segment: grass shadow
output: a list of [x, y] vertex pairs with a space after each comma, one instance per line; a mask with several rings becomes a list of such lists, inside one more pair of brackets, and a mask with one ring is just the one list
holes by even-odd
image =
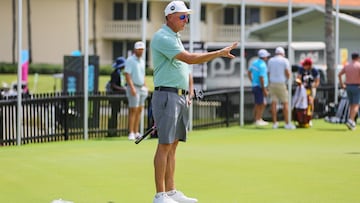
[[350, 131], [348, 129], [344, 128], [345, 129], [341, 129], [327, 128], [319, 128], [315, 130], [320, 131], [334, 131], [341, 132]]
[[360, 152], [347, 152], [344, 154], [351, 155], [360, 155]]

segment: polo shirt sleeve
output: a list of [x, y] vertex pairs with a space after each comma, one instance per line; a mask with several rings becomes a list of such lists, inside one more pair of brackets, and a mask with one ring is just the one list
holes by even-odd
[[299, 67], [297, 73], [297, 75], [301, 76], [302, 83], [303, 82], [304, 82], [303, 78], [304, 72], [304, 68], [303, 67]]
[[315, 68], [312, 68], [312, 74], [315, 79], [321, 78], [320, 77], [319, 71]]
[[130, 57], [126, 60], [125, 65], [125, 67], [124, 72], [130, 74], [132, 73], [132, 70], [133, 64]]
[[248, 71], [252, 72], [253, 70], [254, 63], [253, 63], [248, 67]]
[[260, 76], [265, 77], [266, 77], [267, 73], [267, 68], [265, 62], [261, 64], [260, 67]]
[[172, 59], [178, 54], [183, 51], [184, 51], [184, 49], [180, 41], [178, 41], [176, 37], [175, 37], [164, 36], [158, 39], [161, 39], [161, 43], [159, 43], [157, 44], [161, 44], [161, 49], [158, 50], [164, 55], [164, 56], [170, 60]]

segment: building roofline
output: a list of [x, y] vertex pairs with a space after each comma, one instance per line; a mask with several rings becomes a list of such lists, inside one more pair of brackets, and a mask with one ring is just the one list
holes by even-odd
[[[262, 24], [253, 28], [251, 28], [247, 31], [246, 36], [250, 36], [252, 33], [261, 32], [261, 30], [264, 30], [278, 24], [283, 23], [288, 21], [288, 15], [286, 15], [281, 17]], [[293, 13], [293, 19], [295, 19], [313, 12], [316, 12], [325, 13], [325, 9], [323, 7], [319, 6], [312, 6]], [[339, 13], [339, 19], [346, 21], [357, 26], [360, 26], [360, 19], [354, 17], [343, 13]], [[336, 13], [334, 10], [332, 14], [335, 18], [336, 17]]]

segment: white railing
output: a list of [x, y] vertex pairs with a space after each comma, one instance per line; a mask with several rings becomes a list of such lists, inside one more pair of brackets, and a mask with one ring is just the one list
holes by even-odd
[[241, 28], [239, 25], [218, 25], [216, 26], [217, 30], [214, 36], [215, 41], [239, 41], [240, 38]]
[[[104, 24], [102, 35], [103, 38], [114, 39], [140, 39], [141, 37], [142, 26], [141, 21], [109, 21]], [[200, 27], [198, 28], [201, 33], [201, 41], [210, 42], [226, 42], [239, 41], [241, 29], [240, 25], [216, 25], [208, 26], [207, 24], [201, 23]], [[156, 26], [150, 22], [148, 22], [147, 27], [147, 37], [149, 40], [156, 30], [160, 28], [159, 26]], [[182, 40], [189, 40], [190, 33], [189, 26], [187, 26], [184, 31], [181, 32]]]
[[142, 26], [141, 25], [141, 21], [109, 21], [104, 24], [104, 25], [102, 37], [107, 38], [123, 39], [136, 38], [136, 39], [141, 38], [141, 30]]

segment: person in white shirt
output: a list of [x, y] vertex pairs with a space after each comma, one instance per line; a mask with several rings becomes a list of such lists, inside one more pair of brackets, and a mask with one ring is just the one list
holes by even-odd
[[269, 59], [268, 64], [269, 83], [269, 87], [270, 97], [272, 101], [271, 108], [273, 124], [274, 129], [278, 128], [277, 113], [277, 103], [280, 102], [283, 104], [283, 111], [285, 123], [285, 129], [295, 129], [295, 127], [290, 121], [288, 115], [289, 108], [288, 101], [288, 97], [289, 93], [286, 87], [286, 81], [290, 79], [291, 75], [290, 64], [287, 58], [285, 58], [285, 50], [281, 47], [277, 47], [275, 51], [275, 56]]
[[144, 107], [145, 101], [148, 95], [148, 91], [145, 82], [145, 61], [142, 57], [143, 53], [144, 53], [145, 45], [142, 41], [139, 41], [134, 44], [134, 54], [128, 57], [126, 61], [125, 68], [124, 73], [125, 71], [126, 84], [127, 82], [126, 89], [126, 95], [128, 99], [129, 107], [129, 131], [128, 140], [135, 140], [135, 138], [141, 137], [139, 128], [141, 117], [141, 113]]

